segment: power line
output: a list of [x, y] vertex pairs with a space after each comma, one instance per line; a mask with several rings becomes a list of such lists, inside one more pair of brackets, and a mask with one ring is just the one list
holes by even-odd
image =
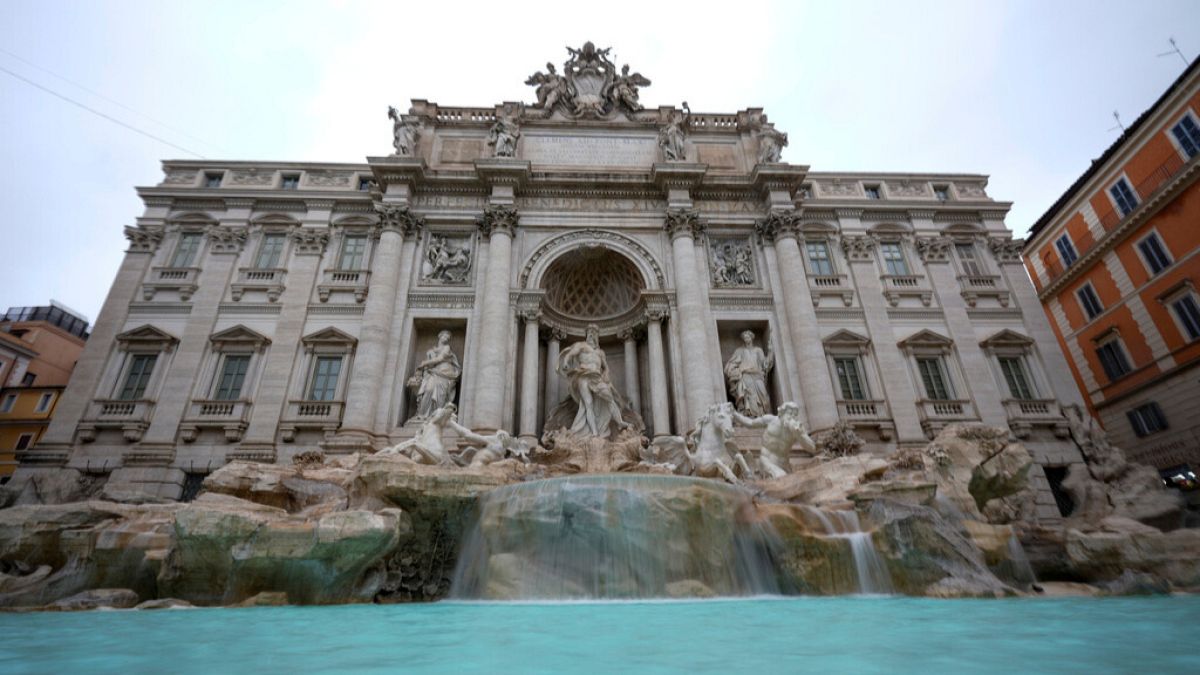
[[0, 66], [0, 72], [3, 72], [32, 86], [116, 124], [129, 130], [202, 159], [205, 159], [204, 155], [188, 149], [133, 126], [66, 96], [12, 71]]

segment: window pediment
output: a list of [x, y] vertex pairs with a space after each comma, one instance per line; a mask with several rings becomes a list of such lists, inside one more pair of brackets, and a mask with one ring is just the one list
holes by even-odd
[[846, 329], [841, 329], [823, 339], [823, 343], [828, 346], [847, 346], [864, 347], [870, 344], [870, 339], [862, 335]]
[[308, 351], [316, 351], [345, 353], [353, 350], [357, 343], [357, 339], [350, 335], [334, 327], [327, 327], [303, 337], [302, 342]]
[[953, 346], [953, 341], [949, 338], [927, 329], [924, 329], [896, 343], [903, 348], [909, 348], [924, 347], [931, 348], [948, 349]]
[[177, 338], [154, 326], [148, 324], [117, 335], [115, 340], [126, 352], [132, 348], [139, 348], [150, 350], [161, 351], [172, 347], [179, 342]]
[[265, 336], [243, 325], [239, 324], [230, 328], [218, 332], [210, 336], [210, 341], [213, 346], [214, 350], [225, 351], [239, 347], [253, 349], [258, 349], [270, 344], [271, 340]]
[[987, 338], [979, 343], [981, 347], [986, 348], [1016, 347], [1023, 348], [1031, 347], [1034, 343], [1033, 339], [1009, 329], [1004, 329]]

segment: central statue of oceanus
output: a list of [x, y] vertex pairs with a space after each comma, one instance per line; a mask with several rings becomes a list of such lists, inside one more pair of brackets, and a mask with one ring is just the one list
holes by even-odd
[[619, 431], [632, 427], [622, 418], [622, 407], [619, 394], [613, 385], [604, 352], [599, 347], [597, 326], [588, 326], [585, 340], [572, 345], [560, 354], [556, 371], [568, 380], [570, 395], [577, 405], [577, 411], [570, 429], [572, 434], [604, 438], [608, 438], [614, 430]]

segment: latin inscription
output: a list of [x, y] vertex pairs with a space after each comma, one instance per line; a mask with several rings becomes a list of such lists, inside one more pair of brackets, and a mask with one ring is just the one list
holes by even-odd
[[534, 164], [566, 166], [625, 166], [648, 167], [657, 160], [657, 146], [653, 137], [607, 136], [556, 136], [526, 134], [521, 156]]

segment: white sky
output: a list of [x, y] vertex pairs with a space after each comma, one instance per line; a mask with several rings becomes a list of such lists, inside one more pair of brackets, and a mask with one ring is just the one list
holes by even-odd
[[[1200, 51], [1200, 3], [1195, 0], [1123, 2], [790, 2], [654, 3], [646, 2], [299, 2], [35, 2], [0, 0], [0, 66], [114, 117], [212, 159], [355, 161], [390, 152], [389, 104], [405, 109], [413, 97], [450, 105], [486, 106], [505, 100], [532, 100], [525, 78], [549, 60], [561, 65], [568, 46], [591, 40], [654, 82], [641, 93], [646, 106], [687, 102], [699, 112], [729, 112], [760, 105], [791, 140], [783, 158], [818, 170], [971, 172], [989, 174], [992, 197], [1016, 202], [1007, 222], [1018, 237], [1117, 136], [1112, 110], [1130, 124], [1184, 70], [1179, 57], [1158, 58], [1173, 35], [1189, 59]], [[160, 160], [191, 155], [128, 131], [0, 71], [0, 251], [0, 308], [61, 301], [95, 320], [126, 246], [121, 230], [142, 212], [132, 187], [160, 182]], [[98, 96], [39, 70], [40, 66], [102, 95]]]

